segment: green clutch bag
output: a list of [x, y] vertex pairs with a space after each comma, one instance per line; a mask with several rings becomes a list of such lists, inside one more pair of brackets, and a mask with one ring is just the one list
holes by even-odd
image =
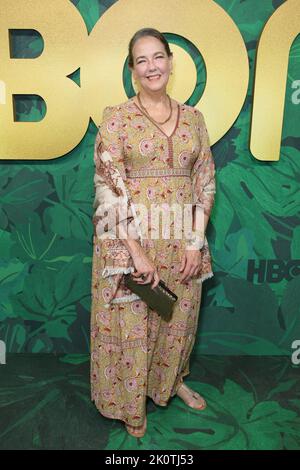
[[151, 287], [152, 283], [144, 284], [140, 284], [135, 281], [131, 273], [127, 273], [129, 274], [124, 274], [124, 282], [127, 287], [133, 292], [141, 298], [150, 308], [154, 310], [166, 321], [170, 321], [172, 317], [173, 307], [178, 298], [178, 296], [169, 289], [164, 282], [165, 281], [160, 280], [158, 285], [153, 289]]

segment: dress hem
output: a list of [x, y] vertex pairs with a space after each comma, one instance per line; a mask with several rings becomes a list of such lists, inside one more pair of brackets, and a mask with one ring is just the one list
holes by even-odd
[[[169, 400], [166, 402], [159, 402], [153, 399], [153, 398], [150, 394], [146, 394], [146, 397], [149, 397], [156, 405], [164, 407], [168, 406], [170, 399], [176, 396], [178, 389], [181, 385], [183, 382], [183, 378], [190, 374], [190, 370], [181, 376], [181, 377], [175, 391], [170, 396]], [[90, 399], [95, 405], [100, 414], [109, 419], [117, 419], [123, 422], [128, 425], [133, 426], [137, 424], [135, 423], [133, 424], [127, 421], [123, 418], [119, 416], [114, 416], [111, 414], [107, 413], [104, 411], [99, 409], [96, 404], [94, 399]], [[143, 423], [139, 424], [142, 425], [142, 424]]]

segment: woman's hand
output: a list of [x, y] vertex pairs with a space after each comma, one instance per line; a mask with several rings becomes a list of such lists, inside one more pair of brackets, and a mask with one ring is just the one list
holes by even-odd
[[152, 261], [148, 257], [141, 246], [134, 254], [132, 257], [134, 265], [136, 269], [136, 272], [133, 272], [132, 275], [135, 281], [140, 284], [147, 284], [154, 281], [151, 287], [153, 289], [159, 284], [160, 278], [156, 267]]
[[201, 268], [201, 253], [198, 249], [196, 250], [185, 250], [185, 254], [184, 254], [180, 268], [180, 272], [182, 272], [181, 279], [180, 277], [180, 282], [183, 283], [188, 281], [193, 277], [191, 276], [197, 275], [199, 271]]

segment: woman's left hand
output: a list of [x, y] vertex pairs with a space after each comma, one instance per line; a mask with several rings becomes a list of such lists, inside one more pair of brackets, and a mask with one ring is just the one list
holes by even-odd
[[198, 274], [199, 271], [201, 267], [201, 255], [200, 251], [198, 249], [194, 250], [185, 250], [185, 254], [184, 254], [180, 268], [180, 272], [182, 272], [181, 279], [180, 277], [180, 282], [183, 283], [189, 281], [194, 275]]

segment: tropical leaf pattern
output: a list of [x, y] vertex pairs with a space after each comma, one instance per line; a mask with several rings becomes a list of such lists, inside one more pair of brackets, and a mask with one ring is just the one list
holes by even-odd
[[300, 449], [300, 379], [299, 368], [292, 365], [289, 357], [281, 356], [268, 357], [240, 356], [227, 357], [213, 356], [199, 356], [192, 358], [190, 379], [186, 383], [205, 397], [208, 405], [204, 412], [189, 408], [179, 397], [172, 398], [167, 407], [157, 407], [150, 398], [147, 403], [147, 432], [141, 440], [129, 435], [121, 421], [104, 418], [90, 400], [90, 385], [89, 354], [30, 354], [9, 354], [6, 366], [1, 366], [0, 413], [0, 449], [99, 449], [114, 450], [119, 449], [134, 450], [138, 449], [159, 450], [259, 450]]
[[[235, 123], [227, 133], [212, 149], [216, 164], [217, 194], [207, 233], [213, 260], [214, 277], [205, 282], [201, 310], [201, 319], [195, 351], [200, 354], [233, 355], [291, 355], [291, 342], [300, 337], [300, 310], [299, 268], [279, 282], [267, 276], [262, 283], [248, 277], [249, 261], [280, 260], [284, 262], [300, 259], [299, 188], [300, 162], [299, 156], [300, 140], [299, 132], [300, 108], [292, 99], [293, 85], [300, 73], [300, 38], [296, 39], [291, 47], [288, 71], [281, 157], [278, 162], [259, 162], [249, 152], [249, 131], [253, 94], [254, 68], [258, 39], [267, 20], [284, 0], [218, 0], [217, 2], [235, 21], [245, 41], [250, 62], [250, 80], [248, 93], [242, 109]], [[89, 321], [91, 284], [93, 189], [93, 149], [97, 128], [92, 120], [85, 136], [75, 149], [63, 158], [47, 162], [29, 161], [1, 162], [0, 191], [0, 339], [6, 342], [7, 351], [22, 353], [85, 353], [89, 351]], [[13, 35], [12, 50], [15, 57], [37, 57], [42, 50], [42, 39], [36, 32], [19, 32]], [[196, 105], [205, 85], [205, 65], [197, 49], [183, 38], [167, 33], [168, 40], [185, 48], [192, 55], [198, 74], [197, 85], [187, 104]], [[115, 1], [111, 0], [73, 0], [90, 32], [98, 20]], [[16, 105], [17, 120], [22, 121], [39, 121], [46, 113], [44, 101], [35, 96], [26, 97], [19, 95]], [[128, 98], [133, 93], [129, 71], [124, 76], [124, 88]], [[206, 435], [206, 445], [214, 446], [218, 438]], [[225, 391], [229, 396], [234, 385], [228, 380]], [[289, 436], [285, 439], [288, 446], [293, 446], [295, 438]], [[224, 425], [224, 439], [230, 435], [230, 426]], [[78, 83], [80, 72], [76, 71], [71, 78]], [[247, 431], [247, 443], [254, 443], [251, 433]], [[269, 403], [271, 413], [277, 413], [276, 405]], [[262, 416], [261, 407], [255, 409], [255, 416]], [[213, 388], [207, 388], [207, 392], [212, 398], [215, 392]], [[212, 423], [214, 414], [205, 418]], [[286, 413], [287, 423], [292, 415]]]

